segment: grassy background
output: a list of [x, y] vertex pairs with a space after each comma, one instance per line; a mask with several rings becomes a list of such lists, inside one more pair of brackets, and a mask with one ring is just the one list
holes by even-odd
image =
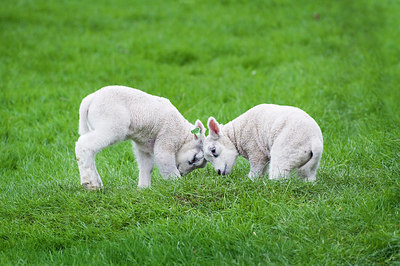
[[[0, 11], [0, 167], [0, 264], [229, 264], [343, 264], [400, 263], [400, 138], [400, 62], [400, 2], [395, 0], [337, 1], [197, 1], [193, 0], [171, 1], [82, 1], [2, 0]], [[296, 179], [274, 182], [267, 179], [252, 182], [246, 177], [249, 167], [245, 160], [239, 159], [230, 177], [217, 176], [211, 166], [191, 173], [178, 182], [165, 181], [155, 172], [151, 189], [137, 190], [138, 170], [129, 143], [120, 143], [101, 152], [96, 159], [105, 187], [101, 192], [87, 192], [80, 187], [78, 169], [75, 161], [74, 144], [77, 139], [78, 111], [81, 98], [103, 86], [111, 84], [126, 85], [168, 98], [191, 123], [200, 118], [204, 123], [211, 114], [224, 124], [258, 103], [273, 103], [299, 106], [310, 114], [320, 125], [325, 139], [324, 152], [316, 184], [309, 184]]]

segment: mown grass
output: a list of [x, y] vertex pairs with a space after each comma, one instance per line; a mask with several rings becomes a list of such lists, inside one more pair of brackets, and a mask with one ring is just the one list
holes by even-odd
[[[399, 19], [400, 5], [397, 1], [336, 1], [332, 2], [298, 1], [105, 1], [3, 1], [0, 11], [0, 102], [0, 264], [281, 264], [400, 264], [400, 178], [400, 127], [400, 76]], [[320, 125], [324, 136], [324, 153], [315, 185], [295, 179], [275, 182], [266, 179], [251, 182], [246, 176], [250, 166], [241, 158], [229, 177], [217, 176], [211, 166], [194, 172], [176, 182], [164, 180], [155, 172], [151, 189], [137, 190], [138, 171], [129, 143], [120, 143], [101, 152], [96, 160], [106, 188], [99, 192], [89, 192], [80, 188], [73, 143], [77, 140], [78, 107], [82, 98], [100, 87], [112, 84], [123, 84], [168, 98], [192, 123], [199, 117], [204, 123], [211, 114], [225, 123], [257, 104], [274, 103], [299, 106], [313, 116]]]

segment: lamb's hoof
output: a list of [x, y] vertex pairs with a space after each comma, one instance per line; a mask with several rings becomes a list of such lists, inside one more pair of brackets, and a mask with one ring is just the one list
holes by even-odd
[[249, 173], [248, 176], [249, 179], [254, 182], [256, 179], [260, 178], [260, 176], [256, 174], [252, 173]]
[[172, 181], [177, 181], [181, 179], [183, 177], [179, 174], [172, 174], [174, 175], [170, 175], [165, 178], [165, 180]]
[[174, 181], [178, 181], [183, 178], [181, 177], [183, 176], [178, 175], [180, 176], [174, 176], [170, 178], [170, 180]]
[[94, 185], [91, 183], [83, 183], [82, 185], [85, 189], [95, 191], [100, 190], [102, 187], [102, 185]]
[[310, 178], [305, 179], [305, 181], [315, 184], [313, 183], [316, 183], [316, 178], [314, 177]]

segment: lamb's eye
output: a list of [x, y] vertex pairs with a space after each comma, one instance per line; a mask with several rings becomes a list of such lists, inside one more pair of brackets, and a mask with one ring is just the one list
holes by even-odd
[[195, 157], [197, 156], [195, 155], [192, 160], [188, 161], [188, 164], [191, 165], [198, 161], [199, 160]]
[[215, 146], [214, 146], [210, 148], [210, 151], [215, 158], [218, 157], [218, 153], [217, 155], [216, 150]]

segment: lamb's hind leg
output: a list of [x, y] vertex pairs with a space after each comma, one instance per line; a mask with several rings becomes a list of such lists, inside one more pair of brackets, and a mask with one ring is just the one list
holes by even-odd
[[142, 151], [132, 143], [133, 145], [134, 150], [139, 170], [139, 176], [138, 187], [142, 188], [149, 187], [151, 184], [151, 177], [154, 165], [154, 161], [152, 156], [148, 153]]
[[321, 153], [319, 153], [313, 154], [310, 150], [311, 156], [310, 160], [305, 163], [304, 165], [299, 168], [297, 172], [304, 180], [313, 182], [314, 180], [315, 182], [316, 178], [317, 168], [318, 168], [321, 155]]
[[310, 174], [308, 164], [307, 162], [310, 161], [310, 152], [307, 148], [303, 147], [298, 147], [290, 149], [288, 148], [282, 148], [278, 146], [278, 148], [273, 147], [271, 154], [271, 160], [269, 172], [269, 179], [288, 178], [291, 172], [295, 170], [302, 176], [311, 177], [310, 182], [312, 178]]
[[290, 170], [289, 166], [283, 163], [276, 162], [273, 160], [271, 160], [269, 171], [269, 179], [275, 179], [284, 178], [288, 178], [290, 174]]
[[76, 157], [79, 169], [81, 180], [81, 184], [86, 188], [91, 190], [95, 190], [100, 189], [103, 185], [102, 181], [100, 177], [96, 168], [95, 161], [95, 155], [99, 152], [104, 148], [122, 140], [122, 136], [116, 135], [109, 131], [104, 131], [96, 130], [80, 136], [75, 146]]
[[301, 167], [297, 170], [297, 174], [301, 177], [306, 181], [308, 181], [312, 182], [316, 180], [316, 168], [312, 169], [311, 169], [308, 167]]
[[290, 174], [290, 173], [293, 168], [293, 164], [291, 156], [289, 151], [282, 149], [277, 145], [272, 148], [271, 153], [271, 158], [269, 166], [269, 179], [289, 178]]

